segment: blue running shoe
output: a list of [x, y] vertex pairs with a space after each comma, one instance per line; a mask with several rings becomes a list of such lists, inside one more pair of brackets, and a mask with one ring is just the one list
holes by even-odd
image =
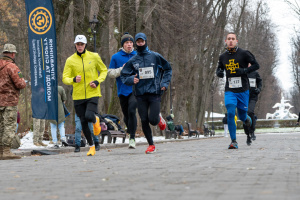
[[238, 143], [236, 141], [232, 141], [228, 148], [229, 149], [238, 149]]
[[252, 125], [252, 121], [250, 117], [247, 115], [247, 118], [245, 122], [243, 123], [248, 127], [250, 127]]

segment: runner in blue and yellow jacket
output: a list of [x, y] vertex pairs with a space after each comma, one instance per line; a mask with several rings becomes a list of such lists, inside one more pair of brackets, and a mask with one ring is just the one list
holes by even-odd
[[[63, 78], [62, 80], [64, 84], [73, 86], [73, 92], [72, 96], [74, 101], [75, 112], [80, 119], [83, 131], [86, 138], [90, 146], [90, 151], [86, 154], [89, 156], [95, 155], [95, 147], [91, 136], [91, 132], [88, 126], [88, 122], [94, 122], [94, 134], [98, 136], [101, 130], [99, 118], [94, 114], [97, 113], [98, 100], [101, 96], [100, 83], [104, 81], [107, 75], [107, 69], [105, 65], [102, 61], [99, 55], [86, 50], [86, 45], [87, 41], [85, 35], [77, 35], [74, 42], [77, 52], [70, 56], [66, 61], [63, 73]], [[97, 73], [100, 72], [100, 75]]]

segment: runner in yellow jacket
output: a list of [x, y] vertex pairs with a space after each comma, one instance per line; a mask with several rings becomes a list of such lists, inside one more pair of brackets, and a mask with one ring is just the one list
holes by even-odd
[[104, 81], [107, 75], [107, 69], [105, 65], [98, 54], [86, 50], [87, 38], [83, 35], [77, 35], [74, 42], [77, 52], [72, 55], [66, 61], [63, 73], [63, 78], [62, 80], [64, 84], [73, 86], [73, 91], [72, 96], [74, 103], [75, 111], [77, 115], [80, 119], [83, 131], [86, 138], [90, 146], [90, 151], [86, 154], [89, 156], [95, 155], [95, 147], [92, 139], [90, 130], [88, 126], [88, 122], [94, 122], [94, 134], [98, 136], [101, 130], [99, 120], [100, 119], [96, 116], [99, 97], [101, 97], [100, 83]]

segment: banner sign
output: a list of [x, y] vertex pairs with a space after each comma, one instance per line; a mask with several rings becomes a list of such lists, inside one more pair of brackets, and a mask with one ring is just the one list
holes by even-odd
[[58, 100], [57, 77], [57, 60], [56, 37], [55, 21], [52, 0], [25, 0], [27, 17], [30, 60], [31, 82], [32, 98], [31, 102], [32, 108], [32, 118], [45, 119], [58, 120]]

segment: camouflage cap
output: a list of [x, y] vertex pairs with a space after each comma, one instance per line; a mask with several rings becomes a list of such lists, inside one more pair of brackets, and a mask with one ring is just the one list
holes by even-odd
[[16, 48], [16, 46], [12, 44], [5, 44], [2, 52], [5, 53], [17, 53]]

